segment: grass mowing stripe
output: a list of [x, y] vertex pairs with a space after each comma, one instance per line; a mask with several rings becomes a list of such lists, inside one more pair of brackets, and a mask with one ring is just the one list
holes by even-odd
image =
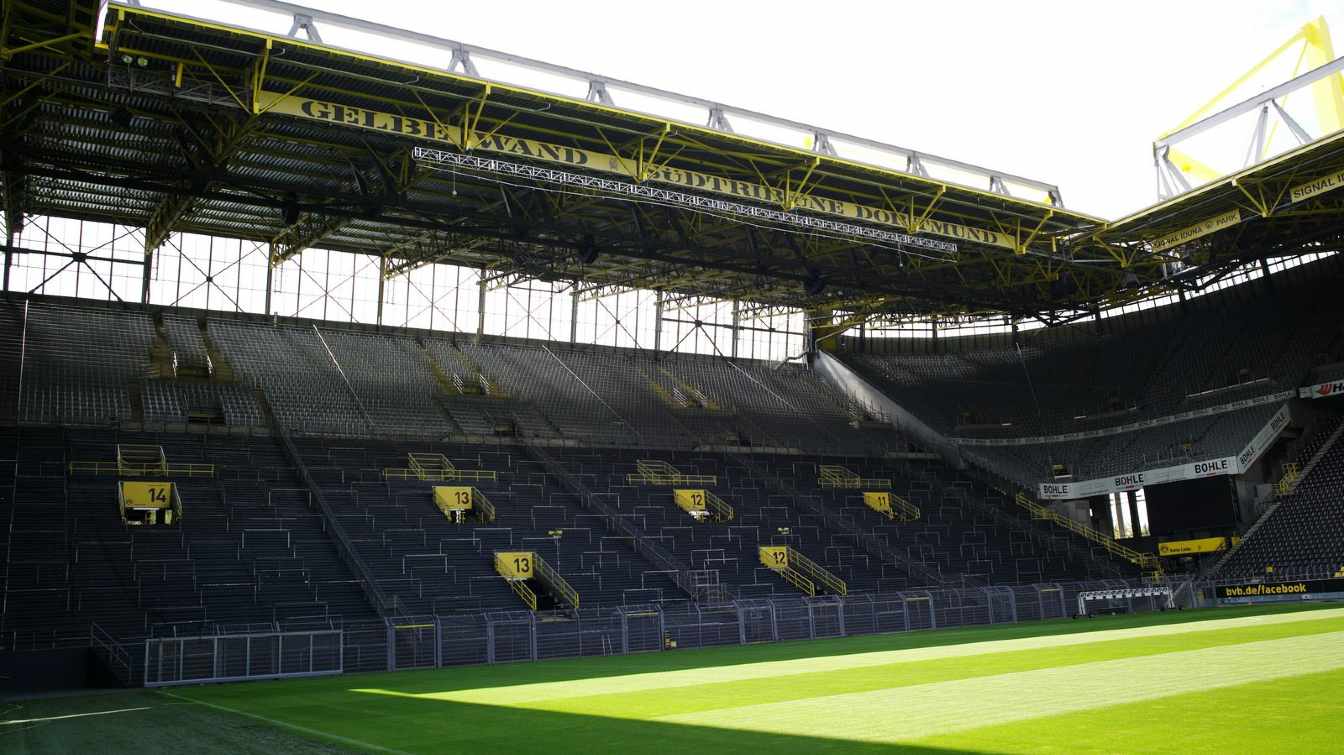
[[[776, 702], [1009, 673], [1187, 651], [1202, 648], [1332, 632], [1344, 631], [1344, 616], [1333, 620], [1232, 628], [1206, 632], [1138, 638], [1006, 652], [964, 655], [870, 666], [702, 684], [545, 699], [541, 701], [515, 702], [505, 693], [489, 703], [560, 712], [593, 713], [633, 718], [654, 717], [722, 708], [721, 700], [748, 700], [754, 703]], [[460, 692], [421, 694], [428, 699], [461, 700]]]
[[705, 713], [664, 717], [658, 721], [801, 736], [813, 733], [819, 725], [836, 737], [865, 741], [905, 741], [993, 724], [1258, 681], [1301, 675], [1304, 669], [1325, 670], [1344, 668], [1344, 631], [1326, 634], [1264, 641], [1141, 658], [1133, 658], [869, 692], [835, 695], [792, 702], [729, 707]]
[[[917, 632], [623, 656], [331, 677], [173, 689], [174, 696], [213, 704], [195, 705], [144, 691], [120, 693], [121, 706], [167, 703], [178, 711], [165, 718], [156, 711], [74, 719], [29, 732], [17, 741], [19, 754], [78, 751], [179, 751], [184, 743], [211, 755], [243, 753], [330, 753], [333, 749], [415, 752], [507, 752], [511, 754], [608, 751], [650, 751], [676, 753], [752, 752], [793, 753], [888, 751], [902, 736], [870, 742], [837, 739], [834, 723], [804, 706], [796, 719], [811, 723], [804, 735], [658, 722], [657, 691], [573, 701], [592, 713], [548, 711], [540, 707], [570, 704], [565, 700], [532, 702], [528, 708], [421, 698], [417, 693], [498, 687], [515, 691], [534, 683], [607, 679], [728, 666], [752, 669], [758, 662], [808, 659], [842, 663], [859, 653], [989, 642], [978, 648], [968, 647], [948, 658], [821, 673], [789, 674], [746, 682], [757, 686], [755, 693], [725, 682], [693, 687], [660, 687], [665, 698], [696, 696], [720, 708], [763, 702], [750, 696], [773, 683], [826, 702], [835, 690], [860, 691], [859, 679], [898, 695], [919, 687], [896, 687], [917, 677], [926, 682], [947, 679], [948, 667], [924, 677], [913, 672], [946, 664], [980, 666], [1037, 654], [1065, 664], [1090, 651], [1114, 662], [1117, 648], [1144, 645], [1143, 654], [1172, 643], [1188, 642], [1190, 649], [1212, 640], [1247, 641], [1213, 618], [1260, 616], [1253, 640], [1281, 636], [1283, 631], [1315, 632], [1331, 611], [1297, 605], [1268, 607], [1221, 609]], [[107, 696], [34, 701], [24, 718], [110, 708]], [[1091, 638], [1037, 650], [981, 653], [997, 641], [1065, 634]], [[1200, 629], [1165, 635], [1149, 630], [1127, 640], [1102, 640], [1111, 629], [1186, 623]], [[1168, 736], [1200, 729], [1169, 711], [1146, 720]], [[1038, 668], [1029, 661], [995, 670], [1027, 669], [1027, 674], [1000, 673], [1037, 680], [1045, 670], [1067, 675], [1087, 666]], [[1074, 731], [1035, 731], [1035, 743], [1060, 743], [1065, 750]], [[378, 687], [408, 696], [360, 694], [352, 687]], [[872, 713], [876, 716], [898, 716], [904, 711], [899, 701]], [[1004, 749], [967, 741], [954, 749]], [[1285, 624], [1276, 618], [1305, 608], [1299, 619]], [[1132, 749], [1116, 739], [1109, 750]], [[953, 684], [971, 683], [964, 670]], [[1031, 698], [1034, 690], [1021, 688], [1018, 697]], [[1036, 720], [1051, 721], [1069, 714], [1054, 714]], [[1294, 740], [1280, 736], [1280, 750]], [[628, 717], [637, 704], [639, 717]], [[1169, 653], [1148, 660], [1175, 657]]]
[[873, 665], [1075, 645], [1083, 645], [1110, 640], [1157, 637], [1253, 626], [1259, 627], [1344, 617], [1344, 609], [1328, 609], [1310, 612], [1224, 619], [1161, 626], [1053, 635], [945, 646], [871, 652], [705, 668], [517, 686], [491, 686], [483, 689], [453, 691], [451, 700], [496, 704], [505, 699], [516, 704], [583, 695], [587, 689], [598, 693], [622, 693], [755, 678], [770, 678], [785, 674], [869, 667]]
[[[336, 679], [322, 678], [286, 680], [286, 688], [301, 694], [351, 686], [386, 687], [408, 692], [438, 692], [448, 690], [513, 687], [518, 692], [523, 685], [559, 682], [570, 684], [585, 679], [609, 679], [644, 674], [652, 675], [672, 672], [804, 659], [824, 659], [870, 652], [939, 648], [1049, 636], [1072, 637], [1099, 636], [1118, 629], [1146, 628], [1145, 635], [1167, 626], [1216, 626], [1211, 623], [1229, 618], [1266, 620], [1294, 616], [1313, 618], [1338, 610], [1308, 603], [1215, 608], [1186, 611], [1103, 617], [1086, 620], [1055, 620], [853, 636], [833, 639], [791, 641], [750, 645], [724, 645], [695, 649], [598, 657], [552, 659], [541, 663], [524, 662], [393, 672], [369, 672], [345, 675]], [[251, 688], [249, 683], [211, 686], [209, 693], [245, 701]], [[183, 694], [195, 694], [191, 688], [183, 688]]]
[[977, 728], [918, 740], [918, 745], [941, 749], [1009, 753], [1094, 753], [1123, 751], [1145, 753], [1214, 753], [1247, 752], [1340, 753], [1344, 736], [1344, 670], [1334, 670], [1197, 692]]
[[[1016, 659], [1035, 664], [1035, 652], [1048, 649], [1090, 648], [1105, 642], [1114, 652], [1138, 654], [1174, 651], [1194, 646], [1262, 639], [1312, 631], [1330, 631], [1344, 628], [1344, 608], [1303, 613], [1237, 618], [1196, 623], [983, 642], [971, 644], [872, 652], [737, 665], [521, 685], [488, 686], [474, 689], [431, 689], [418, 693], [429, 699], [578, 711], [586, 711], [581, 698], [616, 697], [623, 705], [650, 694], [657, 701], [686, 700], [683, 690], [717, 684], [739, 685], [745, 694], [763, 688], [776, 699], [788, 699], [789, 690], [777, 686], [789, 675], [794, 694], [802, 694], [811, 682], [825, 683], [825, 675], [846, 684], [846, 679], [871, 673], [873, 667], [989, 655], [1011, 655], [1011, 659], [985, 659], [984, 668], [1000, 667], [992, 673], [1025, 669], [1003, 665]], [[1085, 652], [1041, 654], [1042, 662], [1066, 663], [1092, 659]], [[417, 694], [403, 685], [361, 685], [356, 689], [374, 691], [393, 689], [400, 693]]]
[[306, 735], [372, 751], [388, 753], [392, 755], [414, 755], [412, 753], [387, 747], [315, 728], [300, 725], [251, 712], [174, 693], [160, 688], [157, 693], [192, 704], [199, 705], [264, 722], [274, 726]]

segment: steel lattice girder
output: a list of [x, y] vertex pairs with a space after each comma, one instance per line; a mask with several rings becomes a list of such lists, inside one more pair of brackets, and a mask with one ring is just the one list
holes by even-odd
[[[767, 304], [928, 313], [1011, 312], [1019, 314], [1073, 312], [1183, 284], [1168, 264], [1215, 266], [1252, 253], [1244, 243], [1294, 254], [1294, 237], [1329, 243], [1339, 209], [1329, 196], [1263, 213], [1287, 179], [1269, 174], [1242, 175], [1239, 185], [1190, 195], [1151, 212], [1111, 224], [1068, 211], [878, 169], [665, 120], [284, 39], [127, 8], [109, 14], [106, 49], [65, 40], [15, 54], [6, 70], [3, 118], [28, 117], [21, 139], [2, 143], [6, 173], [22, 174], [26, 211], [152, 227], [151, 240], [177, 229], [272, 243], [279, 260], [312, 246], [388, 257], [390, 275], [437, 260], [508, 273], [740, 298]], [[1017, 241], [1015, 250], [962, 241], [951, 258], [885, 249], [891, 238], [825, 237], [821, 226], [782, 227], [777, 220], [790, 209], [759, 202], [742, 217], [709, 215], [714, 197], [682, 190], [705, 201], [706, 207], [655, 207], [593, 192], [562, 194], [539, 182], [460, 167], [448, 174], [405, 170], [415, 138], [260, 111], [264, 97], [295, 93], [370, 111], [430, 115], [447, 128], [477, 134], [504, 133], [618, 156], [642, 170], [660, 165], [715, 173], [725, 179], [788, 187], [792, 201], [806, 197], [893, 207], [913, 218], [982, 225]], [[1228, 205], [1256, 209], [1254, 233], [1216, 235], [1159, 254], [1151, 250], [1152, 240]], [[16, 20], [25, 39], [58, 39], [71, 28], [54, 22], [58, 3], [16, 3]], [[1284, 174], [1328, 176], [1334, 158], [1318, 143]], [[228, 133], [234, 123], [251, 123], [247, 138], [197, 151], [201, 135]], [[577, 250], [590, 237], [600, 252], [590, 265], [576, 262]], [[815, 278], [825, 283], [822, 293], [807, 300], [801, 287]], [[508, 161], [546, 167], [516, 154]], [[1126, 287], [1125, 274], [1135, 273], [1138, 287]]]

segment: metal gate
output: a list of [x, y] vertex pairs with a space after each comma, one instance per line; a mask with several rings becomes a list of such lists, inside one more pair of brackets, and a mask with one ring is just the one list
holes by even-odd
[[491, 663], [530, 660], [538, 659], [535, 617], [531, 612], [520, 611], [490, 612], [486, 617], [487, 645], [487, 662]]
[[419, 668], [432, 668], [440, 665], [439, 623], [435, 617], [425, 616], [387, 618], [388, 644], [388, 666], [390, 670], [399, 670]]
[[841, 637], [846, 635], [844, 611], [844, 602], [836, 596], [820, 596], [807, 599], [807, 603], [811, 627], [811, 634], [812, 638]]
[[1011, 587], [985, 587], [988, 600], [989, 623], [993, 624], [1006, 623], [1016, 623], [1018, 619], [1015, 593]]
[[626, 653], [663, 650], [668, 641], [661, 609], [655, 605], [633, 605], [620, 607], [616, 612], [619, 618], [621, 629], [621, 652]]
[[922, 591], [918, 592], [901, 592], [900, 596], [903, 606], [906, 623], [905, 630], [928, 629], [937, 628], [938, 624], [933, 603], [933, 596], [928, 592]]
[[769, 600], [758, 599], [737, 601], [739, 620], [740, 644], [746, 644], [761, 642], [771, 642], [779, 640], [777, 628], [774, 603]]

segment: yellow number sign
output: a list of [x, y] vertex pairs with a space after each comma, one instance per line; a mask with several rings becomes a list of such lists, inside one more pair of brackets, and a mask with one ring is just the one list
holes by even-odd
[[499, 574], [507, 579], [516, 579], [525, 580], [533, 577], [535, 557], [533, 552], [495, 552], [495, 568]]
[[702, 512], [706, 510], [706, 495], [704, 490], [696, 489], [674, 489], [674, 500], [679, 507], [688, 512]]
[[876, 511], [889, 514], [892, 513], [890, 497], [890, 493], [886, 492], [863, 492], [864, 503], [870, 508]]
[[439, 509], [445, 512], [470, 510], [472, 506], [472, 488], [464, 486], [437, 486], [433, 488], [435, 502]]
[[137, 482], [125, 481], [121, 483], [122, 498], [127, 508], [142, 509], [165, 509], [171, 507], [173, 482]]
[[759, 546], [759, 555], [761, 563], [768, 568], [776, 570], [782, 570], [788, 566], [788, 546]]

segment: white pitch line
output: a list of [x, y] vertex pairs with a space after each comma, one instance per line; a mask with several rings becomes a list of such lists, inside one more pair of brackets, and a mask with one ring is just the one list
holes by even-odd
[[86, 713], [70, 714], [54, 716], [24, 719], [17, 719], [0, 721], [0, 726], [4, 726], [31, 723], [69, 719], [93, 716], [99, 716], [119, 713], [149, 710], [152, 706], [139, 707], [90, 712]]
[[268, 723], [281, 728], [375, 751], [389, 753], [393, 755], [416, 755], [410, 752], [396, 749], [283, 721], [223, 705], [183, 696], [161, 689], [158, 693], [189, 703], [227, 712]]
[[659, 722], [765, 732], [777, 735], [814, 736], [821, 721], [829, 736], [849, 740], [881, 742], [909, 742], [927, 737], [1017, 721], [1344, 668], [1344, 631], [1137, 657], [854, 693], [847, 693], [783, 702], [741, 706], [654, 718]]
[[1141, 639], [1255, 626], [1344, 618], [1344, 609], [1321, 609], [1293, 613], [1191, 621], [1177, 624], [1080, 632], [917, 648], [719, 666], [573, 680], [413, 694], [421, 698], [496, 705], [523, 706], [533, 703], [592, 695], [630, 693], [695, 685], [741, 681], [796, 674], [839, 671], [881, 665], [1037, 649], [1054, 648], [1129, 639]]

